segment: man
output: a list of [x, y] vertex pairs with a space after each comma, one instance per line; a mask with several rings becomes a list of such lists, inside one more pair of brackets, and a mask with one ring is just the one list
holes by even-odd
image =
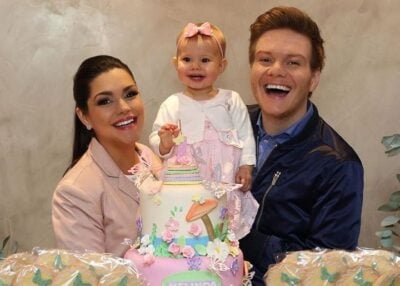
[[257, 146], [257, 165], [254, 171], [252, 191], [260, 205], [254, 225], [250, 233], [239, 242], [245, 258], [253, 264], [256, 274], [252, 285], [264, 285], [262, 278], [270, 265], [277, 262], [276, 258], [286, 252], [319, 247], [351, 250], [356, 247], [360, 229], [363, 189], [363, 166], [355, 151], [319, 116], [316, 106], [310, 100], [311, 95], [318, 85], [325, 58], [323, 45], [318, 26], [308, 15], [293, 7], [275, 7], [258, 17], [251, 27], [249, 55], [251, 68], [251, 81], [252, 91], [258, 105], [249, 107]]

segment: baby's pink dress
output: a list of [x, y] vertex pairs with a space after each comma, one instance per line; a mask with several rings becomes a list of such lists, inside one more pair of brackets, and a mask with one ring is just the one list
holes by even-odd
[[238, 170], [240, 161], [241, 149], [232, 145], [225, 144], [220, 140], [217, 132], [210, 121], [206, 121], [205, 124], [203, 140], [192, 145], [193, 149], [193, 155], [199, 167], [201, 177], [206, 180], [211, 181], [229, 183], [234, 183], [236, 171]]
[[[192, 154], [198, 165], [200, 171], [200, 175], [205, 181], [226, 183], [231, 185], [226, 186], [232, 190], [227, 192], [228, 204], [228, 208], [232, 221], [232, 227], [238, 240], [243, 237], [249, 232], [255, 218], [258, 208], [258, 204], [250, 192], [243, 192], [237, 188], [232, 188], [232, 183], [235, 184], [235, 176], [240, 164], [241, 149], [232, 145], [225, 144], [219, 139], [219, 135], [216, 130], [212, 125], [210, 121], [206, 120], [205, 124], [203, 140], [199, 142], [192, 144]], [[224, 134], [226, 142], [229, 142], [229, 138], [234, 135], [228, 132]]]

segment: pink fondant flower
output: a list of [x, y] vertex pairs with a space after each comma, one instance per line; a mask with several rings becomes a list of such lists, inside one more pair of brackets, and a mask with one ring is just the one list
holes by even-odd
[[179, 227], [179, 222], [176, 220], [172, 218], [169, 218], [165, 225], [165, 227], [166, 227], [168, 231], [173, 232], [174, 232], [178, 231]]
[[150, 265], [154, 263], [155, 262], [155, 258], [153, 254], [152, 253], [148, 253], [143, 256], [143, 261], [145, 265]]
[[186, 258], [192, 258], [195, 254], [195, 250], [190, 246], [187, 245], [182, 248], [182, 255]]
[[162, 239], [166, 242], [170, 243], [174, 238], [174, 236], [173, 232], [172, 232], [167, 229], [168, 230], [163, 231], [162, 234]]
[[170, 244], [168, 248], [168, 251], [172, 253], [173, 255], [177, 255], [179, 254], [181, 250], [179, 245], [173, 242], [173, 243]]
[[188, 229], [189, 234], [190, 234], [197, 237], [198, 236], [202, 233], [202, 229], [200, 225], [196, 223], [192, 223], [190, 226], [189, 231]]

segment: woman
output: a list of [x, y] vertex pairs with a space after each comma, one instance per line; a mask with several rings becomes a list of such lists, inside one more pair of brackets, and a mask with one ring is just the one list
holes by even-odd
[[110, 253], [122, 257], [128, 246], [121, 244], [125, 238], [135, 239], [137, 235], [136, 217], [139, 204], [138, 190], [127, 177], [128, 171], [133, 166], [143, 161], [155, 172], [161, 167], [161, 163], [148, 147], [138, 143], [143, 126], [144, 116], [144, 107], [133, 74], [127, 66], [118, 59], [110, 56], [102, 55], [86, 59], [79, 68], [74, 78], [74, 98], [76, 103], [74, 141], [72, 162], [66, 173], [56, 188], [53, 198], [52, 218], [57, 247], [72, 250], [83, 251], [87, 250], [104, 253]]

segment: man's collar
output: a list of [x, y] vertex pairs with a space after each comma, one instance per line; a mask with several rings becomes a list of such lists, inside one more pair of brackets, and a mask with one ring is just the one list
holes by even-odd
[[262, 118], [262, 112], [259, 113], [258, 118], [256, 123], [258, 135], [258, 138], [285, 138], [289, 139], [294, 137], [300, 133], [305, 127], [307, 123], [310, 119], [311, 118], [314, 111], [314, 108], [310, 101], [308, 101], [307, 106], [307, 110], [303, 117], [295, 123], [291, 125], [291, 126], [279, 133], [274, 135], [269, 135], [265, 130], [263, 127]]

